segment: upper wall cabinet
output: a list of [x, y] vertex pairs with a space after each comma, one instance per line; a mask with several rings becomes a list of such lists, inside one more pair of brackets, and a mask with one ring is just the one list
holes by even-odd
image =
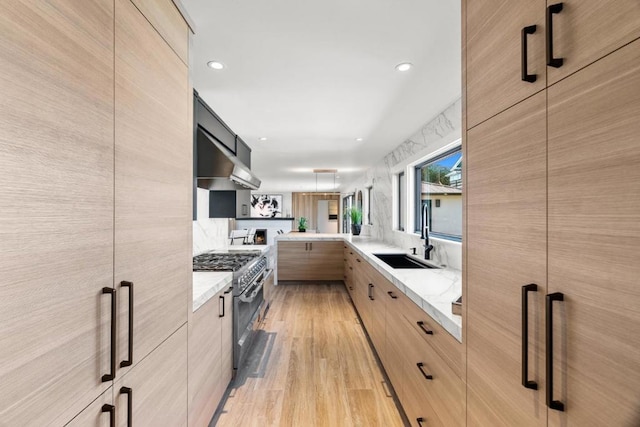
[[548, 18], [552, 24], [549, 43], [552, 48], [553, 58], [562, 58], [562, 66], [548, 66], [548, 81], [552, 84], [584, 67], [630, 42], [640, 36], [640, 2], [636, 0], [567, 0], [561, 3], [550, 2], [547, 11]]
[[546, 73], [544, 61], [545, 34], [544, 29], [544, 18], [545, 2], [541, 0], [475, 0], [467, 2], [467, 17], [466, 21], [467, 35], [467, 116], [468, 128], [472, 127], [525, 98], [545, 88], [546, 84]]
[[0, 1], [0, 141], [0, 362], [0, 425], [27, 426], [62, 425], [89, 404], [111, 385], [101, 381], [101, 376], [109, 372], [109, 332], [111, 296], [101, 291], [113, 286], [113, 84], [113, 0], [88, 1]]

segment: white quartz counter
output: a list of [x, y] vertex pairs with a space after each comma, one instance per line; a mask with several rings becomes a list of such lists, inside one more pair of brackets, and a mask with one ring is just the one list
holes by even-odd
[[373, 255], [375, 253], [409, 253], [406, 249], [401, 248], [364, 236], [355, 236], [347, 234], [290, 233], [277, 236], [276, 241], [309, 240], [345, 241], [351, 246], [379, 272], [426, 312], [430, 316], [459, 341], [462, 341], [462, 317], [452, 313], [451, 303], [462, 295], [462, 278], [461, 271], [446, 266], [439, 269], [394, 269]]
[[233, 272], [204, 272], [198, 271], [193, 273], [193, 312], [194, 312], [220, 291], [224, 288], [232, 284], [233, 276]]

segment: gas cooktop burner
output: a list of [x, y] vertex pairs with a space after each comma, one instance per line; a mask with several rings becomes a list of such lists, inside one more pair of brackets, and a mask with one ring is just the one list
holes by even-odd
[[214, 253], [207, 253], [196, 256], [193, 259], [193, 271], [237, 271], [260, 255], [260, 251], [255, 251], [253, 252]]

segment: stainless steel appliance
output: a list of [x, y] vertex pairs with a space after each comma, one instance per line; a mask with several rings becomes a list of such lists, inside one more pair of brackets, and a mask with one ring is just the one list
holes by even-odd
[[267, 261], [260, 251], [248, 251], [244, 252], [211, 252], [196, 256], [193, 260], [194, 271], [233, 271], [233, 347], [234, 369], [238, 369], [244, 360], [254, 338], [262, 307], [264, 303], [263, 288], [264, 279], [267, 275], [266, 273]]

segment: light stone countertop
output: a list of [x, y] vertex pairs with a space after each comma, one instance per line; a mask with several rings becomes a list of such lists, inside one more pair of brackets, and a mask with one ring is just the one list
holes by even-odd
[[198, 271], [193, 273], [193, 313], [197, 310], [221, 290], [232, 284], [233, 276], [233, 272], [218, 272]]
[[375, 253], [409, 253], [406, 249], [390, 245], [381, 241], [364, 236], [355, 236], [347, 234], [288, 233], [277, 236], [276, 241], [316, 240], [335, 241], [344, 241], [348, 243], [380, 273], [426, 312], [431, 317], [460, 342], [462, 341], [462, 317], [452, 313], [450, 304], [462, 295], [462, 271], [447, 267], [436, 269], [394, 269], [373, 255]]

